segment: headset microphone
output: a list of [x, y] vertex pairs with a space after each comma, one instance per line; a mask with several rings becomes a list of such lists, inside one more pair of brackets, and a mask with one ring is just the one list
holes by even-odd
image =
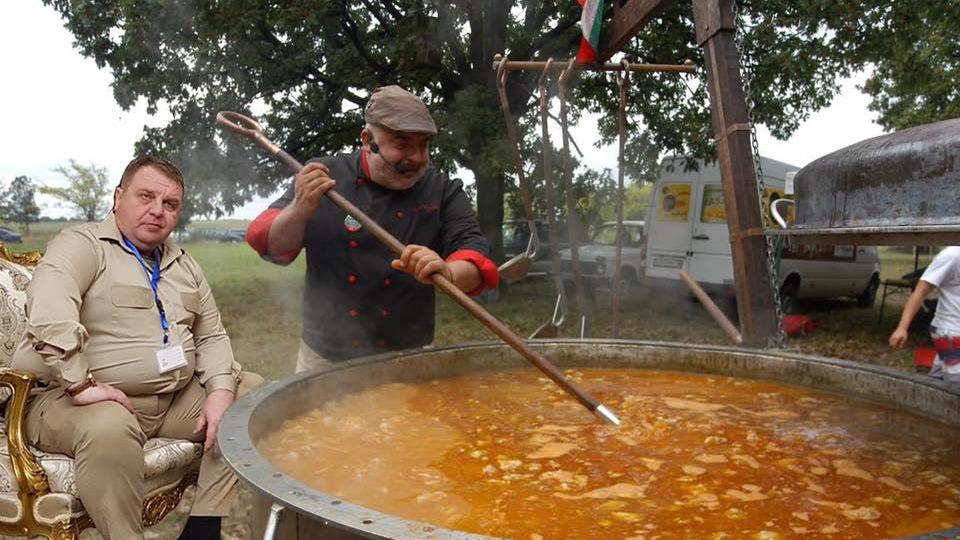
[[399, 174], [404, 174], [413, 170], [413, 166], [404, 162], [398, 162], [394, 163], [389, 161], [380, 154], [380, 149], [377, 143], [371, 139], [369, 145], [371, 152], [375, 154], [379, 154], [381, 159], [389, 165]]

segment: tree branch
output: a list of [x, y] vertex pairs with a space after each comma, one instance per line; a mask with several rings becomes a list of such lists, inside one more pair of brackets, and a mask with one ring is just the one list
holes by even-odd
[[344, 5], [343, 17], [341, 20], [341, 27], [344, 33], [359, 55], [372, 67], [377, 71], [389, 71], [388, 66], [376, 61], [374, 57], [362, 46], [357, 31], [357, 27], [351, 18]]
[[[438, 17], [438, 27], [442, 33], [441, 41], [445, 44], [460, 74], [467, 74], [470, 70], [470, 65], [469, 60], [461, 47], [459, 36], [455, 30], [455, 25], [456, 17], [452, 16], [452, 11], [446, 2], [440, 2], [437, 7]], [[463, 5], [460, 1], [456, 3]]]
[[402, 20], [404, 16], [402, 12], [398, 9], [394, 3], [388, 0], [381, 0], [381, 2], [386, 9], [391, 15], [396, 23]]
[[369, 0], [362, 0], [363, 4], [378, 22], [380, 27], [384, 30], [385, 33], [391, 37], [397, 37], [392, 24], [388, 24], [383, 13], [374, 3]]
[[[579, 23], [579, 21], [574, 19], [569, 19], [565, 21], [561, 21], [552, 29], [542, 34], [531, 42], [531, 51], [540, 51], [541, 48], [545, 48], [548, 43], [555, 40], [567, 32], [572, 27]], [[580, 37], [576, 36], [575, 42], [579, 42]], [[566, 44], [565, 40], [563, 43]]]
[[533, 32], [541, 28], [546, 21], [549, 14], [548, 10], [540, 10], [539, 13], [536, 9], [536, 2], [530, 1], [525, 12], [524, 23], [523, 28], [528, 35]]
[[[568, 140], [575, 150], [580, 157], [582, 158], [584, 155], [572, 135], [568, 135]], [[563, 128], [559, 118], [552, 114], [553, 113], [548, 112], [548, 116], [560, 127]]]

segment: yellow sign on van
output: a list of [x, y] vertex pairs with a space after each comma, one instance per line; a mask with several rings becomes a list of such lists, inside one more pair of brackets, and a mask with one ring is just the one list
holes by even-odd
[[668, 184], [662, 186], [658, 197], [657, 216], [658, 220], [662, 222], [672, 221], [675, 222], [683, 222], [687, 221], [689, 212], [691, 188], [691, 184]]

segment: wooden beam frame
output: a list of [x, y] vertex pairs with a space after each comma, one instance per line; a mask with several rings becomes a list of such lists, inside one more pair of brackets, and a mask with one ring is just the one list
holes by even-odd
[[[697, 43], [704, 49], [707, 79], [731, 245], [738, 310], [744, 345], [765, 347], [778, 330], [770, 279], [766, 238], [761, 235], [749, 235], [747, 231], [763, 229], [748, 115], [740, 72], [740, 63], [735, 41], [736, 23], [733, 10], [735, 0], [692, 0]], [[621, 0], [613, 0], [613, 18], [601, 39], [599, 62], [609, 59], [669, 4], [670, 0], [627, 0], [621, 6]]]
[[604, 28], [601, 37], [601, 44], [597, 62], [602, 62], [608, 59], [623, 48], [629, 40], [633, 37], [651, 20], [658, 15], [672, 0], [627, 0], [623, 2], [619, 0], [613, 0], [613, 17], [608, 27]]

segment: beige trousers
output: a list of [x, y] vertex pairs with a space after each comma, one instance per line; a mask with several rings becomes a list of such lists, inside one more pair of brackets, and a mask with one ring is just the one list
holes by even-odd
[[295, 369], [295, 373], [299, 373], [321, 367], [325, 367], [333, 364], [333, 362], [314, 351], [314, 350], [301, 339], [299, 347], [297, 361]]
[[[37, 396], [28, 406], [26, 425], [31, 444], [45, 451], [64, 454], [74, 457], [77, 490], [80, 500], [104, 538], [121, 540], [143, 538], [141, 515], [144, 496], [144, 461], [143, 446], [148, 438], [167, 437], [202, 442], [206, 434], [193, 434], [205, 399], [205, 392], [195, 377], [186, 387], [172, 395], [131, 397], [136, 413], [132, 414], [116, 402], [110, 401], [81, 406], [75, 406], [60, 386]], [[230, 471], [217, 448], [204, 454], [201, 461], [196, 498], [190, 514], [199, 516], [228, 516], [237, 480]], [[237, 389], [237, 399], [264, 382], [259, 375], [244, 372]]]

